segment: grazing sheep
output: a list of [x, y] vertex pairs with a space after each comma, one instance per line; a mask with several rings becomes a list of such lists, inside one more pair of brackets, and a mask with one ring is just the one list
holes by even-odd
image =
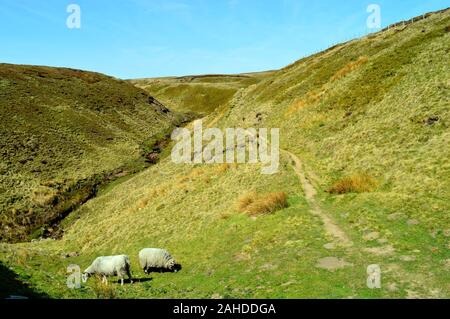
[[107, 276], [117, 276], [120, 278], [122, 287], [124, 284], [124, 277], [128, 276], [132, 284], [132, 278], [130, 268], [130, 261], [128, 256], [124, 255], [119, 256], [114, 256], [100, 257], [96, 258], [92, 264], [84, 271], [82, 278], [83, 282], [87, 282], [88, 278], [93, 275], [97, 274], [102, 276], [102, 282], [108, 284]]
[[146, 274], [149, 274], [152, 270], [163, 271], [170, 271], [177, 272], [181, 268], [172, 257], [167, 250], [154, 248], [148, 248], [142, 249], [139, 253], [139, 259], [141, 267]]

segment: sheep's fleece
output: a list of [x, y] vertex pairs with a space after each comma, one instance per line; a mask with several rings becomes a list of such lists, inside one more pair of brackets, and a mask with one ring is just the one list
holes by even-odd
[[150, 269], [154, 268], [159, 269], [163, 269], [172, 270], [176, 263], [175, 261], [167, 250], [154, 248], [148, 248], [140, 250], [139, 257], [141, 268], [146, 272]]
[[102, 275], [105, 281], [107, 276], [118, 276], [121, 280], [123, 286], [123, 277], [127, 276], [131, 279], [130, 265], [130, 261], [128, 256], [124, 255], [118, 256], [106, 256], [96, 258], [92, 264], [86, 269], [84, 273], [89, 276], [91, 276], [95, 274]]

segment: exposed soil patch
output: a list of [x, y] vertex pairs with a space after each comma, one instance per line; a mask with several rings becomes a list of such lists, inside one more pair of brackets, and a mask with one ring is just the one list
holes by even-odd
[[378, 247], [364, 248], [364, 250], [365, 252], [379, 256], [387, 256], [392, 255], [395, 251], [395, 250], [392, 246], [388, 245], [390, 246]]
[[325, 269], [333, 272], [339, 269], [343, 269], [343, 268], [352, 266], [353, 265], [349, 263], [342, 259], [335, 257], [326, 257], [319, 260], [316, 265], [317, 268]]

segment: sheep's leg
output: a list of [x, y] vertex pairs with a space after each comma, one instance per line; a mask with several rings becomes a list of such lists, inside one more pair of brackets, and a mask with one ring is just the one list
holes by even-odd
[[122, 277], [120, 278], [121, 282], [121, 286], [124, 286], [124, 278]]
[[129, 279], [131, 284], [133, 283], [132, 276], [130, 269], [127, 269], [127, 275]]
[[108, 285], [108, 281], [106, 276], [103, 276], [103, 278], [102, 282], [106, 284], [107, 285]]

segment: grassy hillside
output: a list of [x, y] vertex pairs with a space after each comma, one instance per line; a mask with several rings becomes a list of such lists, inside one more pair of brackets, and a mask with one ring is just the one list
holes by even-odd
[[273, 72], [262, 72], [260, 73], [254, 73], [235, 75], [210, 75], [196, 76], [174, 77], [147, 79], [132, 80], [131, 82], [139, 87], [144, 89], [154, 96], [172, 110], [183, 112], [193, 112], [197, 114], [206, 115], [219, 108], [224, 106], [229, 102], [236, 92], [249, 86], [257, 83], [270, 76]]
[[[322, 208], [328, 212], [354, 241], [353, 254], [367, 252], [366, 263], [377, 263], [398, 279], [390, 283], [394, 291], [404, 289], [405, 296], [414, 297], [450, 296], [450, 284], [448, 278], [450, 250], [450, 128], [450, 66], [448, 59], [450, 48], [450, 11], [448, 10], [405, 26], [401, 24], [394, 28], [334, 47], [327, 51], [297, 62], [279, 71], [270, 79], [247, 91], [232, 102], [232, 107], [224, 114], [216, 114], [216, 122], [225, 127], [240, 121], [245, 126], [281, 127], [282, 148], [292, 152], [302, 159], [308, 177], [317, 189]], [[247, 114], [243, 123], [242, 114]]]
[[124, 175], [143, 166], [144, 161], [141, 157], [142, 145], [158, 134], [172, 130], [175, 116], [145, 92], [126, 82], [98, 74], [76, 70], [0, 64], [0, 71], [0, 227], [0, 240], [24, 240], [32, 231], [36, 237], [42, 235], [42, 226], [48, 222], [61, 217], [75, 205], [86, 200], [94, 194], [96, 185], [106, 178], [115, 174]]
[[[228, 103], [208, 116], [206, 120], [211, 127], [279, 127], [283, 151], [279, 174], [261, 175], [258, 165], [174, 165], [169, 158], [102, 193], [64, 220], [65, 234], [62, 240], [46, 240], [29, 244], [0, 245], [0, 260], [37, 293], [44, 293], [51, 297], [93, 298], [107, 296], [127, 298], [139, 297], [150, 298], [194, 297], [199, 298], [386, 298], [449, 297], [450, 235], [449, 105], [450, 91], [448, 55], [450, 46], [450, 11], [430, 15], [425, 19], [346, 43], [299, 61], [236, 93]], [[83, 270], [97, 255], [130, 254], [134, 275], [139, 279], [134, 285], [104, 287], [93, 279], [79, 291], [66, 288], [66, 266], [78, 263]], [[137, 252], [144, 247], [163, 247], [169, 249], [184, 267], [178, 274], [154, 274], [147, 279], [138, 268]], [[240, 212], [244, 201], [252, 194], [268, 199], [273, 192], [284, 192], [288, 197], [288, 206], [269, 214], [257, 215]], [[382, 271], [382, 289], [371, 290], [367, 286], [367, 266], [379, 264]]]

